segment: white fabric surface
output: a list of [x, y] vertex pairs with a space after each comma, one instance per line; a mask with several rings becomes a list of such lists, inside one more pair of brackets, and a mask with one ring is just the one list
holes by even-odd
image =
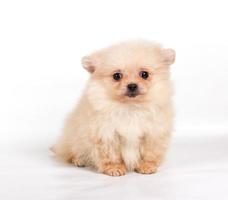
[[129, 173], [125, 176], [121, 177], [111, 177], [97, 173], [88, 169], [76, 167], [61, 163], [55, 160], [48, 151], [48, 145], [51, 143], [52, 139], [41, 141], [31, 136], [25, 139], [16, 139], [10, 142], [1, 140], [0, 155], [0, 200], [13, 200], [17, 199], [30, 200], [38, 200], [42, 199], [49, 200], [84, 200], [91, 199], [96, 200], [116, 199], [139, 200], [149, 199], [186, 200], [190, 199], [199, 200], [228, 200], [228, 135], [215, 132], [210, 135], [203, 134], [199, 138], [200, 132], [195, 132], [194, 136], [189, 137], [178, 136], [174, 137], [169, 153], [165, 162], [157, 174], [149, 175], [143, 175], [135, 173]]

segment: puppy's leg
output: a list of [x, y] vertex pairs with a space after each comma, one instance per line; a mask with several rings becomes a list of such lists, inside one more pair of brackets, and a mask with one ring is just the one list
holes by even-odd
[[86, 167], [85, 162], [81, 161], [83, 160], [77, 159], [76, 155], [75, 157], [74, 155], [71, 161], [75, 166], [80, 167], [85, 167], [85, 165]]
[[94, 163], [96, 167], [98, 170], [99, 171], [107, 175], [114, 176], [120, 176], [125, 175], [126, 171], [126, 168], [124, 162], [122, 161], [120, 151], [119, 144], [117, 144], [113, 142], [105, 142], [100, 139], [95, 141], [95, 145], [93, 153], [93, 157]]
[[167, 135], [158, 136], [156, 137], [148, 135], [143, 138], [141, 142], [141, 149], [140, 147], [141, 158], [139, 162], [138, 161], [138, 165], [135, 170], [136, 170], [136, 172], [144, 174], [149, 174], [156, 173], [159, 166], [165, 155], [169, 142], [170, 138], [168, 133]]

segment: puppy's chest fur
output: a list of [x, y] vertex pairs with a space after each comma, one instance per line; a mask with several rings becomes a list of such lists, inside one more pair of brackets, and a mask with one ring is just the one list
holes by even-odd
[[152, 132], [153, 122], [153, 112], [143, 109], [138, 108], [140, 107], [133, 107], [128, 106], [124, 107], [113, 108], [106, 113], [105, 112], [100, 129], [100, 137], [109, 142], [113, 143], [117, 143], [120, 145], [122, 158], [125, 162], [126, 165], [129, 169], [134, 168], [140, 156], [140, 139], [144, 137], [145, 134], [149, 134]]
[[[153, 125], [153, 113], [145, 110], [140, 109], [139, 107], [127, 106], [126, 107], [114, 108], [110, 111], [104, 114], [103, 125], [101, 125], [102, 129], [106, 129], [107, 130], [102, 130], [101, 132], [103, 138], [104, 137], [111, 139], [114, 135], [118, 134], [118, 135], [126, 140], [130, 140], [129, 141], [138, 139], [141, 137], [151, 129]], [[106, 128], [109, 128], [109, 132], [107, 129]]]
[[136, 139], [143, 136], [148, 130], [152, 124], [152, 115], [147, 112], [137, 109], [126, 108], [113, 113], [112, 120], [112, 121], [115, 126], [115, 131], [122, 137], [129, 140], [134, 139]]

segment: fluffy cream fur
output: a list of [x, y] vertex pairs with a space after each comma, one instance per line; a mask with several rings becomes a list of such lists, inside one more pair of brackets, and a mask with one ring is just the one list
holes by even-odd
[[[78, 166], [90, 166], [95, 168], [100, 172], [114, 176], [124, 175], [128, 171], [134, 170], [140, 173], [148, 174], [156, 172], [157, 168], [164, 156], [168, 146], [172, 129], [172, 86], [169, 77], [169, 66], [175, 61], [175, 52], [171, 49], [165, 49], [159, 44], [147, 41], [131, 41], [118, 44], [94, 53], [82, 59], [82, 66], [91, 73], [91, 77], [81, 98], [76, 107], [67, 119], [63, 133], [56, 144], [53, 149], [57, 156], [64, 160], [71, 162]], [[139, 95], [133, 98], [126, 96], [126, 88], [129, 83], [137, 83], [139, 90]], [[120, 72], [123, 76], [121, 80], [117, 81], [113, 79], [114, 72]], [[150, 75], [146, 80], [139, 76], [140, 71], [147, 71]]]

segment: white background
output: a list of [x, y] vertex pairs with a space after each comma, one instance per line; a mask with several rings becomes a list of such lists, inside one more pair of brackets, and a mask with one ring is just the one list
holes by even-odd
[[[95, 189], [89, 190], [82, 190], [88, 186], [81, 173], [90, 180], [91, 176], [95, 179], [113, 184], [112, 179], [105, 179], [97, 174], [70, 168], [66, 166], [60, 166], [49, 157], [47, 147], [54, 142], [62, 127], [64, 118], [74, 105], [82, 90], [88, 77], [87, 72], [83, 70], [80, 64], [81, 57], [95, 50], [113, 43], [128, 39], [146, 39], [159, 41], [166, 47], [175, 48], [177, 56], [176, 62], [172, 67], [172, 77], [177, 92], [174, 99], [176, 108], [176, 130], [174, 134], [174, 143], [170, 159], [164, 170], [163, 174], [171, 169], [179, 169], [177, 165], [188, 160], [199, 156], [198, 162], [206, 157], [211, 159], [207, 167], [217, 163], [216, 167], [210, 167], [215, 171], [221, 171], [219, 163], [223, 163], [222, 169], [227, 169], [228, 164], [228, 139], [227, 135], [228, 127], [228, 53], [227, 2], [219, 0], [214, 1], [206, 0], [191, 1], [175, 0], [169, 1], [135, 0], [103, 0], [91, 1], [87, 0], [69, 1], [9, 1], [0, 1], [0, 151], [1, 164], [0, 181], [3, 199], [12, 199], [12, 195], [25, 199], [37, 194], [45, 194], [42, 199], [57, 199], [53, 195], [57, 190], [63, 197], [82, 199], [90, 198], [85, 193], [97, 195]], [[173, 190], [152, 192], [148, 197], [160, 199], [184, 199], [191, 199], [213, 197], [228, 198], [223, 193], [225, 180], [224, 175], [214, 174], [214, 181], [220, 181], [220, 185], [214, 185], [208, 180], [203, 180], [201, 185], [195, 189], [195, 182], [199, 180], [200, 172], [206, 167], [199, 162], [197, 174], [186, 187], [190, 190], [183, 189], [182, 193], [178, 192], [178, 186]], [[43, 181], [50, 187], [55, 181], [47, 175], [56, 170], [69, 176], [63, 180], [59, 179], [60, 183], [68, 182], [60, 188], [50, 188], [44, 193], [46, 186], [41, 186]], [[135, 188], [121, 186], [125, 180], [121, 178], [122, 182], [118, 183], [116, 195], [126, 194], [124, 188], [131, 193]], [[151, 183], [149, 178], [144, 179], [135, 175], [128, 175], [133, 182], [137, 183], [138, 179], [154, 187], [156, 181]], [[157, 177], [151, 181], [157, 180], [160, 185], [169, 186], [170, 179], [165, 179], [161, 172], [161, 178]], [[140, 191], [131, 198], [142, 199], [145, 192]], [[71, 195], [67, 195], [67, 189], [61, 193], [61, 188], [67, 186], [71, 188]], [[82, 184], [77, 186], [72, 179], [81, 180]], [[180, 184], [189, 182], [188, 179], [179, 180]], [[108, 190], [107, 194], [112, 195], [112, 190]], [[186, 138], [195, 137], [188, 142]], [[30, 187], [30, 193], [24, 189]], [[105, 195], [105, 189], [99, 192]], [[214, 193], [207, 192], [214, 188]], [[170, 191], [175, 192], [170, 197]]]

